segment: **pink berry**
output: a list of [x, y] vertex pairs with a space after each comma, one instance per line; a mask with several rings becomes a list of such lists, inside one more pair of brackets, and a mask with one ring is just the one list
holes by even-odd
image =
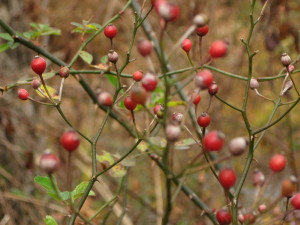
[[224, 141], [225, 137], [224, 134], [221, 132], [216, 131], [212, 131], [208, 133], [204, 136], [202, 143], [203, 141], [203, 144], [204, 150], [209, 151], [219, 151], [223, 148], [225, 140]]
[[35, 79], [33, 79], [31, 83], [32, 88], [34, 89], [38, 89], [39, 88], [41, 84], [39, 80]]
[[110, 94], [110, 93], [104, 91], [100, 93], [98, 97], [98, 100], [101, 105], [110, 107], [111, 106], [113, 105], [113, 99], [111, 95]]
[[175, 112], [172, 114], [171, 120], [172, 118], [172, 121], [178, 124], [179, 124], [183, 121], [184, 117], [185, 116], [181, 113]]
[[183, 50], [188, 53], [191, 49], [192, 47], [192, 43], [190, 39], [185, 39], [182, 43], [181, 45]]
[[180, 135], [181, 131], [180, 126], [171, 124], [170, 124], [166, 126], [166, 136], [169, 141], [173, 142], [177, 141]]
[[248, 146], [248, 141], [243, 137], [235, 137], [237, 138], [233, 138], [230, 142], [228, 148], [229, 146], [229, 149], [230, 153], [234, 156], [238, 156], [244, 153], [246, 150]]
[[132, 90], [131, 94], [130, 95], [131, 98], [133, 102], [136, 102], [134, 103], [143, 105], [146, 103], [148, 96], [148, 94], [145, 89], [140, 86], [135, 86]]
[[270, 169], [275, 172], [279, 172], [283, 170], [284, 169], [286, 165], [286, 161], [287, 161], [285, 156], [281, 154], [275, 154], [271, 159], [269, 163]]
[[148, 72], [148, 73], [145, 74], [141, 81], [142, 85], [145, 89], [146, 91], [151, 92], [155, 90], [158, 83], [157, 77], [153, 74]]
[[67, 78], [69, 75], [70, 71], [68, 67], [66, 66], [64, 66], [59, 69], [59, 73], [60, 77], [65, 78]]
[[66, 151], [71, 152], [75, 151], [78, 147], [80, 143], [80, 139], [78, 134], [74, 131], [71, 130], [64, 133], [61, 137], [60, 142], [63, 147]]
[[143, 77], [143, 75], [142, 71], [137, 70], [139, 71], [134, 72], [132, 76], [135, 81], [140, 81]]
[[170, 3], [168, 2], [163, 2], [159, 4], [158, 9], [158, 13], [164, 20], [169, 22], [177, 20], [179, 16], [180, 10], [178, 6]]
[[110, 24], [106, 26], [104, 30], [104, 33], [107, 38], [111, 39], [115, 37], [117, 33], [117, 29], [115, 25], [111, 24]]
[[52, 153], [47, 152], [43, 154], [40, 159], [40, 165], [41, 169], [47, 173], [48, 174], [50, 174], [54, 172], [58, 169], [59, 163], [59, 161], [56, 155]]
[[29, 94], [27, 90], [25, 89], [20, 89], [22, 88], [18, 89], [18, 95], [19, 99], [23, 100], [27, 100], [29, 96]]
[[224, 170], [223, 168], [219, 174], [219, 180], [222, 186], [226, 189], [228, 189], [232, 187], [233, 186], [234, 186], [236, 179], [235, 171], [234, 170], [229, 168], [225, 168]]
[[197, 122], [200, 127], [205, 127], [209, 126], [209, 125], [211, 121], [210, 116], [206, 113], [205, 112], [203, 113], [198, 117]]
[[124, 104], [127, 109], [131, 111], [132, 111], [136, 108], [137, 104], [132, 100], [130, 96], [127, 96], [124, 101]]
[[44, 72], [46, 68], [46, 62], [42, 57], [36, 56], [35, 57], [32, 61], [31, 63], [31, 67], [34, 72], [39, 75], [42, 75]]
[[267, 207], [265, 204], [261, 204], [258, 206], [258, 210], [260, 213], [264, 213], [266, 211]]
[[202, 27], [197, 27], [196, 30], [197, 35], [202, 37], [206, 35], [207, 34], [209, 30], [209, 27], [210, 26], [206, 25]]
[[143, 39], [139, 41], [138, 44], [137, 49], [138, 47], [138, 52], [144, 57], [146, 57], [150, 55], [152, 51], [153, 46], [152, 45], [150, 41], [145, 39]]
[[264, 184], [266, 179], [265, 176], [262, 171], [261, 171], [257, 169], [255, 169], [253, 175], [253, 185], [256, 186], [263, 186]]
[[226, 210], [218, 210], [216, 216], [216, 218], [219, 224], [222, 225], [229, 225], [231, 223], [232, 217], [231, 219], [231, 214]]
[[195, 85], [200, 88], [202, 89], [206, 89], [207, 88], [213, 83], [214, 79], [213, 75], [210, 70], [206, 69], [205, 69], [201, 71], [196, 75], [195, 80]]
[[227, 54], [228, 44], [223, 41], [217, 40], [219, 41], [215, 41], [210, 47], [209, 52], [212, 58], [219, 58], [225, 56]]
[[294, 70], [294, 65], [289, 65], [288, 68], [288, 69], [291, 74]]
[[300, 193], [298, 193], [294, 195], [291, 200], [291, 205], [296, 209], [300, 209]]

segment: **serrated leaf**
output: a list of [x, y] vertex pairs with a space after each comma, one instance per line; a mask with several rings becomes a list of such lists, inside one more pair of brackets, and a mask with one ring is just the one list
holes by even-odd
[[109, 169], [109, 174], [113, 177], [122, 177], [127, 174], [125, 173], [127, 172], [125, 167], [121, 165], [115, 165], [110, 171]]
[[0, 38], [1, 38], [8, 41], [14, 41], [14, 40], [11, 36], [10, 34], [6, 33], [0, 33]]
[[186, 105], [186, 102], [184, 101], [170, 101], [172, 102], [168, 102], [168, 106], [171, 107], [173, 107], [181, 105]]
[[[53, 88], [47, 85], [46, 86], [46, 87], [48, 91], [52, 98], [52, 99], [57, 100], [59, 99], [59, 96], [57, 95], [57, 91]], [[44, 98], [48, 96], [46, 91], [45, 90], [43, 85], [41, 85], [39, 89], [44, 93], [42, 95], [39, 90], [36, 90], [36, 93], [40, 96]]]
[[8, 43], [1, 44], [0, 47], [0, 52], [4, 52], [5, 51], [9, 48], [10, 48], [11, 44], [10, 46], [10, 43], [6, 42]]
[[[40, 185], [47, 190], [48, 194], [53, 198], [57, 200], [60, 200], [60, 196], [57, 196], [56, 192], [55, 191], [53, 185], [52, 187], [52, 183], [49, 177], [38, 176], [37, 175], [34, 179], [35, 182]], [[56, 179], [54, 177], [53, 182], [56, 187], [58, 191], [59, 189], [57, 185]]]
[[117, 81], [118, 83], [117, 77], [111, 75], [105, 74], [105, 76], [114, 87], [118, 86], [117, 85]]
[[45, 224], [48, 225], [58, 225], [54, 218], [51, 216], [47, 215], [44, 220]]
[[[84, 193], [89, 183], [88, 181], [84, 181], [82, 182], [78, 185], [76, 187], [72, 192], [71, 195], [72, 195], [72, 199], [75, 200], [78, 198], [80, 198]], [[89, 194], [89, 196], [95, 196], [95, 193], [92, 191], [90, 191]]]
[[109, 152], [103, 151], [104, 152], [100, 155], [97, 155], [97, 160], [101, 163], [106, 162], [110, 165], [114, 163], [114, 160], [112, 156]]
[[89, 53], [85, 51], [81, 51], [79, 54], [79, 55], [83, 60], [89, 64], [91, 64], [93, 60], [93, 56]]

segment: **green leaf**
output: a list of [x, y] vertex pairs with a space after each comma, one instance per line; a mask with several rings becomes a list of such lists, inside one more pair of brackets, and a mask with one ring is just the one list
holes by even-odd
[[65, 201], [69, 200], [72, 195], [72, 193], [68, 191], [63, 191], [65, 192], [60, 192], [61, 199], [64, 201]]
[[109, 174], [113, 177], [124, 177], [122, 176], [126, 175], [127, 170], [126, 169], [124, 166], [120, 165], [115, 165], [115, 166], [110, 169], [112, 170], [109, 170]]
[[106, 162], [110, 165], [114, 163], [114, 160], [112, 156], [109, 152], [105, 151], [102, 151], [104, 152], [100, 155], [97, 155], [97, 159], [100, 163], [105, 162]]
[[[72, 199], [75, 200], [81, 197], [81, 195], [82, 197], [89, 183], [88, 181], [84, 181], [82, 182], [78, 185], [76, 187], [72, 192], [71, 195], [72, 195]], [[89, 196], [95, 196], [95, 193], [92, 191], [90, 191], [89, 194]]]
[[10, 44], [10, 48], [13, 49], [17, 48], [20, 44], [21, 43], [15, 42]]
[[[40, 185], [47, 190], [48, 194], [53, 198], [57, 200], [60, 200], [60, 196], [57, 196], [57, 195], [52, 185], [51, 181], [49, 177], [38, 176], [37, 175], [34, 179], [35, 182]], [[54, 185], [56, 186], [57, 190], [59, 190], [55, 177], [53, 180]]]
[[177, 150], [186, 150], [190, 149], [190, 146], [194, 144], [196, 144], [194, 139], [190, 138], [186, 138], [188, 139], [183, 139], [175, 143], [174, 148]]
[[9, 48], [11, 47], [9, 46], [11, 46], [9, 42], [5, 43], [0, 45], [0, 52], [4, 52], [5, 51]]
[[93, 56], [89, 53], [85, 51], [81, 51], [79, 54], [79, 55], [83, 60], [89, 64], [91, 64], [93, 60]]
[[58, 225], [54, 218], [51, 216], [47, 215], [44, 220], [45, 224], [48, 225]]
[[[47, 85], [46, 86], [46, 87], [49, 93], [53, 99], [58, 100], [59, 98], [55, 89]], [[41, 85], [39, 89], [43, 92], [43, 94], [41, 93], [40, 92], [37, 88], [36, 91], [36, 93], [40, 96], [44, 98], [47, 97], [48, 97], [47, 92], [45, 90], [43, 85]]]
[[182, 105], [186, 105], [186, 102], [184, 101], [170, 101], [172, 102], [168, 102], [168, 106], [171, 107]]
[[23, 35], [28, 39], [32, 39], [34, 35], [34, 32], [30, 31], [26, 31], [28, 32], [24, 32]]
[[108, 56], [106, 55], [104, 56], [102, 56], [100, 60], [101, 64], [107, 64], [108, 62]]
[[114, 87], [118, 86], [117, 85], [117, 81], [118, 83], [117, 77], [111, 75], [105, 74], [105, 76]]
[[45, 81], [46, 80], [55, 76], [55, 72], [49, 72], [47, 73], [43, 73], [43, 77]]
[[14, 40], [11, 36], [10, 34], [6, 33], [0, 33], [0, 38], [1, 38], [8, 41], [14, 41]]
[[84, 28], [84, 25], [76, 22], [71, 22], [71, 24], [77, 27]]

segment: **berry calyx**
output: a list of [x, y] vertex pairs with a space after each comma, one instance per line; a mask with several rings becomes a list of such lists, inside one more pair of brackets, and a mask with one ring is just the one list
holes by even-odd
[[210, 47], [209, 52], [211, 57], [214, 58], [219, 58], [225, 56], [227, 54], [228, 46], [226, 42], [218, 40], [218, 41], [213, 42], [211, 46]]
[[152, 51], [153, 46], [152, 45], [150, 41], [145, 39], [140, 40], [138, 42], [138, 47], [137, 45], [138, 51], [143, 57], [146, 57], [150, 55]]
[[135, 86], [132, 90], [131, 94], [130, 95], [131, 98], [133, 102], [137, 103], [135, 104], [139, 104], [144, 105], [145, 104], [147, 100], [148, 94], [145, 89], [140, 86]]
[[22, 88], [18, 89], [18, 95], [19, 99], [23, 100], [27, 100], [29, 96], [29, 94], [27, 90], [25, 89], [20, 89]]
[[204, 112], [198, 117], [197, 122], [200, 127], [204, 127], [204, 128], [208, 126], [209, 126], [209, 125], [211, 121], [210, 116], [206, 113]]
[[204, 150], [209, 151], [219, 151], [223, 148], [225, 140], [225, 136], [222, 132], [216, 131], [212, 131], [208, 133], [204, 136], [202, 143], [203, 141], [203, 144]]
[[31, 62], [31, 67], [34, 72], [39, 75], [42, 75], [44, 72], [46, 68], [46, 62], [43, 58], [39, 56], [35, 56], [35, 57]]
[[127, 109], [131, 111], [132, 111], [136, 108], [137, 104], [132, 100], [130, 96], [127, 96], [124, 100], [124, 104]]
[[222, 188], [228, 189], [232, 187], [233, 186], [234, 186], [236, 179], [235, 171], [234, 170], [229, 168], [225, 168], [224, 170], [223, 168], [219, 174], [219, 180], [221, 184], [224, 187]]
[[282, 154], [275, 154], [271, 159], [269, 163], [270, 169], [275, 172], [279, 172], [283, 170], [284, 169], [286, 165], [286, 161], [287, 161], [285, 156]]
[[59, 160], [55, 154], [48, 152], [47, 152], [43, 154], [40, 159], [40, 165], [41, 169], [47, 173], [47, 174], [51, 174], [57, 170], [59, 165]]
[[31, 83], [32, 88], [34, 89], [38, 89], [40, 87], [41, 83], [39, 80], [35, 79], [33, 79]]
[[232, 217], [231, 219], [231, 214], [226, 210], [220, 209], [222, 210], [218, 210], [216, 214], [216, 218], [217, 220], [220, 225], [229, 225], [231, 223]]
[[113, 99], [111, 95], [110, 94], [110, 93], [104, 91], [102, 92], [98, 95], [98, 100], [101, 105], [110, 107], [111, 106], [113, 105]]
[[117, 29], [115, 25], [111, 24], [110, 24], [106, 26], [104, 30], [104, 34], [107, 38], [111, 39], [115, 37], [117, 33]]
[[209, 27], [210, 26], [206, 25], [202, 27], [197, 27], [196, 30], [196, 34], [201, 37], [205, 36], [208, 32], [209, 31]]
[[195, 85], [200, 88], [202, 89], [206, 89], [207, 88], [213, 83], [214, 79], [213, 75], [210, 70], [206, 69], [203, 70], [198, 73], [197, 74], [195, 78]]
[[144, 77], [142, 78], [141, 83], [143, 87], [144, 87], [146, 91], [151, 92], [155, 90], [158, 83], [158, 81], [155, 75], [151, 73], [147, 72], [149, 73], [146, 73]]
[[300, 209], [300, 193], [298, 193], [294, 195], [291, 200], [291, 205], [296, 209]]
[[181, 46], [183, 50], [187, 53], [191, 50], [192, 47], [192, 43], [190, 39], [186, 39], [182, 42]]
[[137, 70], [139, 71], [134, 72], [132, 76], [135, 81], [140, 81], [143, 77], [143, 75], [142, 71]]
[[74, 131], [70, 130], [71, 131], [66, 131], [61, 137], [60, 142], [62, 146], [66, 151], [71, 152], [76, 151], [80, 143], [80, 139], [78, 134]]

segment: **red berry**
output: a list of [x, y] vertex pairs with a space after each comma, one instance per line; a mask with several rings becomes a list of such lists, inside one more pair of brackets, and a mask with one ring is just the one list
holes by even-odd
[[232, 187], [233, 186], [234, 186], [236, 179], [235, 171], [233, 169], [227, 168], [226, 169], [222, 169], [220, 173], [219, 174], [219, 180], [222, 186], [226, 189], [228, 189]]
[[130, 96], [127, 96], [124, 101], [124, 104], [127, 109], [131, 111], [132, 111], [136, 108], [137, 104], [132, 100]]
[[216, 218], [220, 225], [228, 225], [231, 223], [232, 217], [231, 219], [231, 214], [226, 210], [218, 210], [216, 216]]
[[294, 195], [291, 200], [291, 205], [296, 209], [300, 209], [300, 193], [298, 193]]
[[225, 137], [224, 134], [221, 132], [216, 131], [212, 131], [210, 132], [204, 136], [203, 141], [203, 146], [205, 150], [210, 151], [219, 151], [223, 148], [225, 140], [224, 141]]
[[147, 72], [149, 73], [146, 73], [144, 77], [143, 77], [141, 81], [142, 85], [145, 89], [146, 91], [151, 92], [155, 90], [158, 83], [158, 81], [155, 75], [151, 73]]
[[59, 161], [56, 155], [52, 153], [47, 152], [43, 154], [40, 159], [40, 165], [41, 169], [47, 173], [48, 174], [50, 174], [56, 171], [59, 165]]
[[158, 118], [163, 118], [164, 111], [164, 107], [161, 105], [160, 104], [156, 105], [153, 109], [154, 113], [156, 114]]
[[203, 113], [198, 117], [197, 121], [199, 126], [204, 127], [210, 126], [209, 125], [211, 121], [210, 116], [206, 113], [205, 112]]
[[214, 82], [208, 87], [208, 92], [210, 95], [214, 95], [218, 93], [219, 89], [218, 85]]
[[145, 39], [143, 39], [139, 41], [138, 44], [137, 49], [138, 47], [138, 51], [142, 56], [146, 57], [150, 55], [152, 51], [153, 46], [152, 45], [150, 41]]
[[111, 39], [115, 37], [117, 33], [117, 29], [115, 25], [111, 24], [110, 24], [106, 26], [104, 30], [104, 33], [106, 37]]
[[190, 39], [185, 39], [182, 43], [181, 45], [183, 50], [187, 52], [187, 53], [191, 50], [192, 46], [192, 43]]
[[34, 59], [33, 59], [31, 63], [31, 67], [34, 72], [39, 75], [42, 75], [46, 68], [46, 61], [41, 57], [37, 56], [36, 55]]
[[178, 6], [165, 1], [166, 2], [161, 2], [158, 6], [158, 12], [159, 14], [164, 20], [169, 22], [177, 20], [179, 16], [180, 10]]
[[215, 41], [210, 47], [209, 52], [212, 58], [219, 58], [225, 56], [227, 54], [228, 44], [223, 41], [217, 40], [219, 41]]
[[210, 70], [206, 69], [205, 69], [201, 71], [196, 75], [195, 80], [195, 85], [200, 88], [205, 89], [207, 88], [213, 83], [214, 79], [213, 75]]
[[152, 0], [152, 4], [154, 5], [156, 13], [157, 12], [158, 13], [159, 12], [159, 8], [161, 4], [166, 2], [166, 0]]
[[132, 76], [135, 81], [139, 81], [143, 78], [143, 74], [142, 71], [138, 71], [134, 72]]
[[111, 95], [109, 94], [111, 93], [105, 92], [101, 92], [98, 97], [98, 100], [101, 105], [105, 106], [109, 106], [109, 107], [113, 105], [113, 99]]
[[254, 224], [254, 223], [256, 219], [254, 215], [250, 213], [246, 214], [244, 216], [244, 223], [247, 224]]
[[178, 124], [179, 124], [183, 121], [184, 117], [185, 116], [181, 113], [175, 112], [172, 114], [171, 120], [172, 118], [172, 121]]
[[202, 37], [206, 35], [207, 34], [209, 30], [209, 27], [210, 26], [206, 25], [202, 27], [197, 27], [196, 30], [197, 35]]
[[269, 163], [270, 169], [275, 172], [279, 172], [283, 170], [285, 168], [286, 162], [286, 157], [284, 155], [280, 154], [275, 154], [271, 159]]
[[76, 150], [78, 147], [80, 143], [80, 139], [78, 134], [74, 131], [66, 131], [61, 137], [60, 142], [64, 149], [68, 151], [68, 152], [72, 152]]
[[23, 100], [27, 100], [29, 96], [29, 94], [27, 90], [25, 89], [20, 89], [22, 88], [18, 89], [18, 95], [19, 99]]
[[136, 102], [134, 103], [143, 105], [146, 103], [148, 95], [145, 89], [140, 86], [137, 86], [133, 88], [130, 96], [133, 102]]
[[193, 102], [194, 105], [195, 103], [195, 105], [199, 104], [199, 103], [201, 100], [201, 96], [199, 94], [193, 93], [191, 96], [191, 98]]

